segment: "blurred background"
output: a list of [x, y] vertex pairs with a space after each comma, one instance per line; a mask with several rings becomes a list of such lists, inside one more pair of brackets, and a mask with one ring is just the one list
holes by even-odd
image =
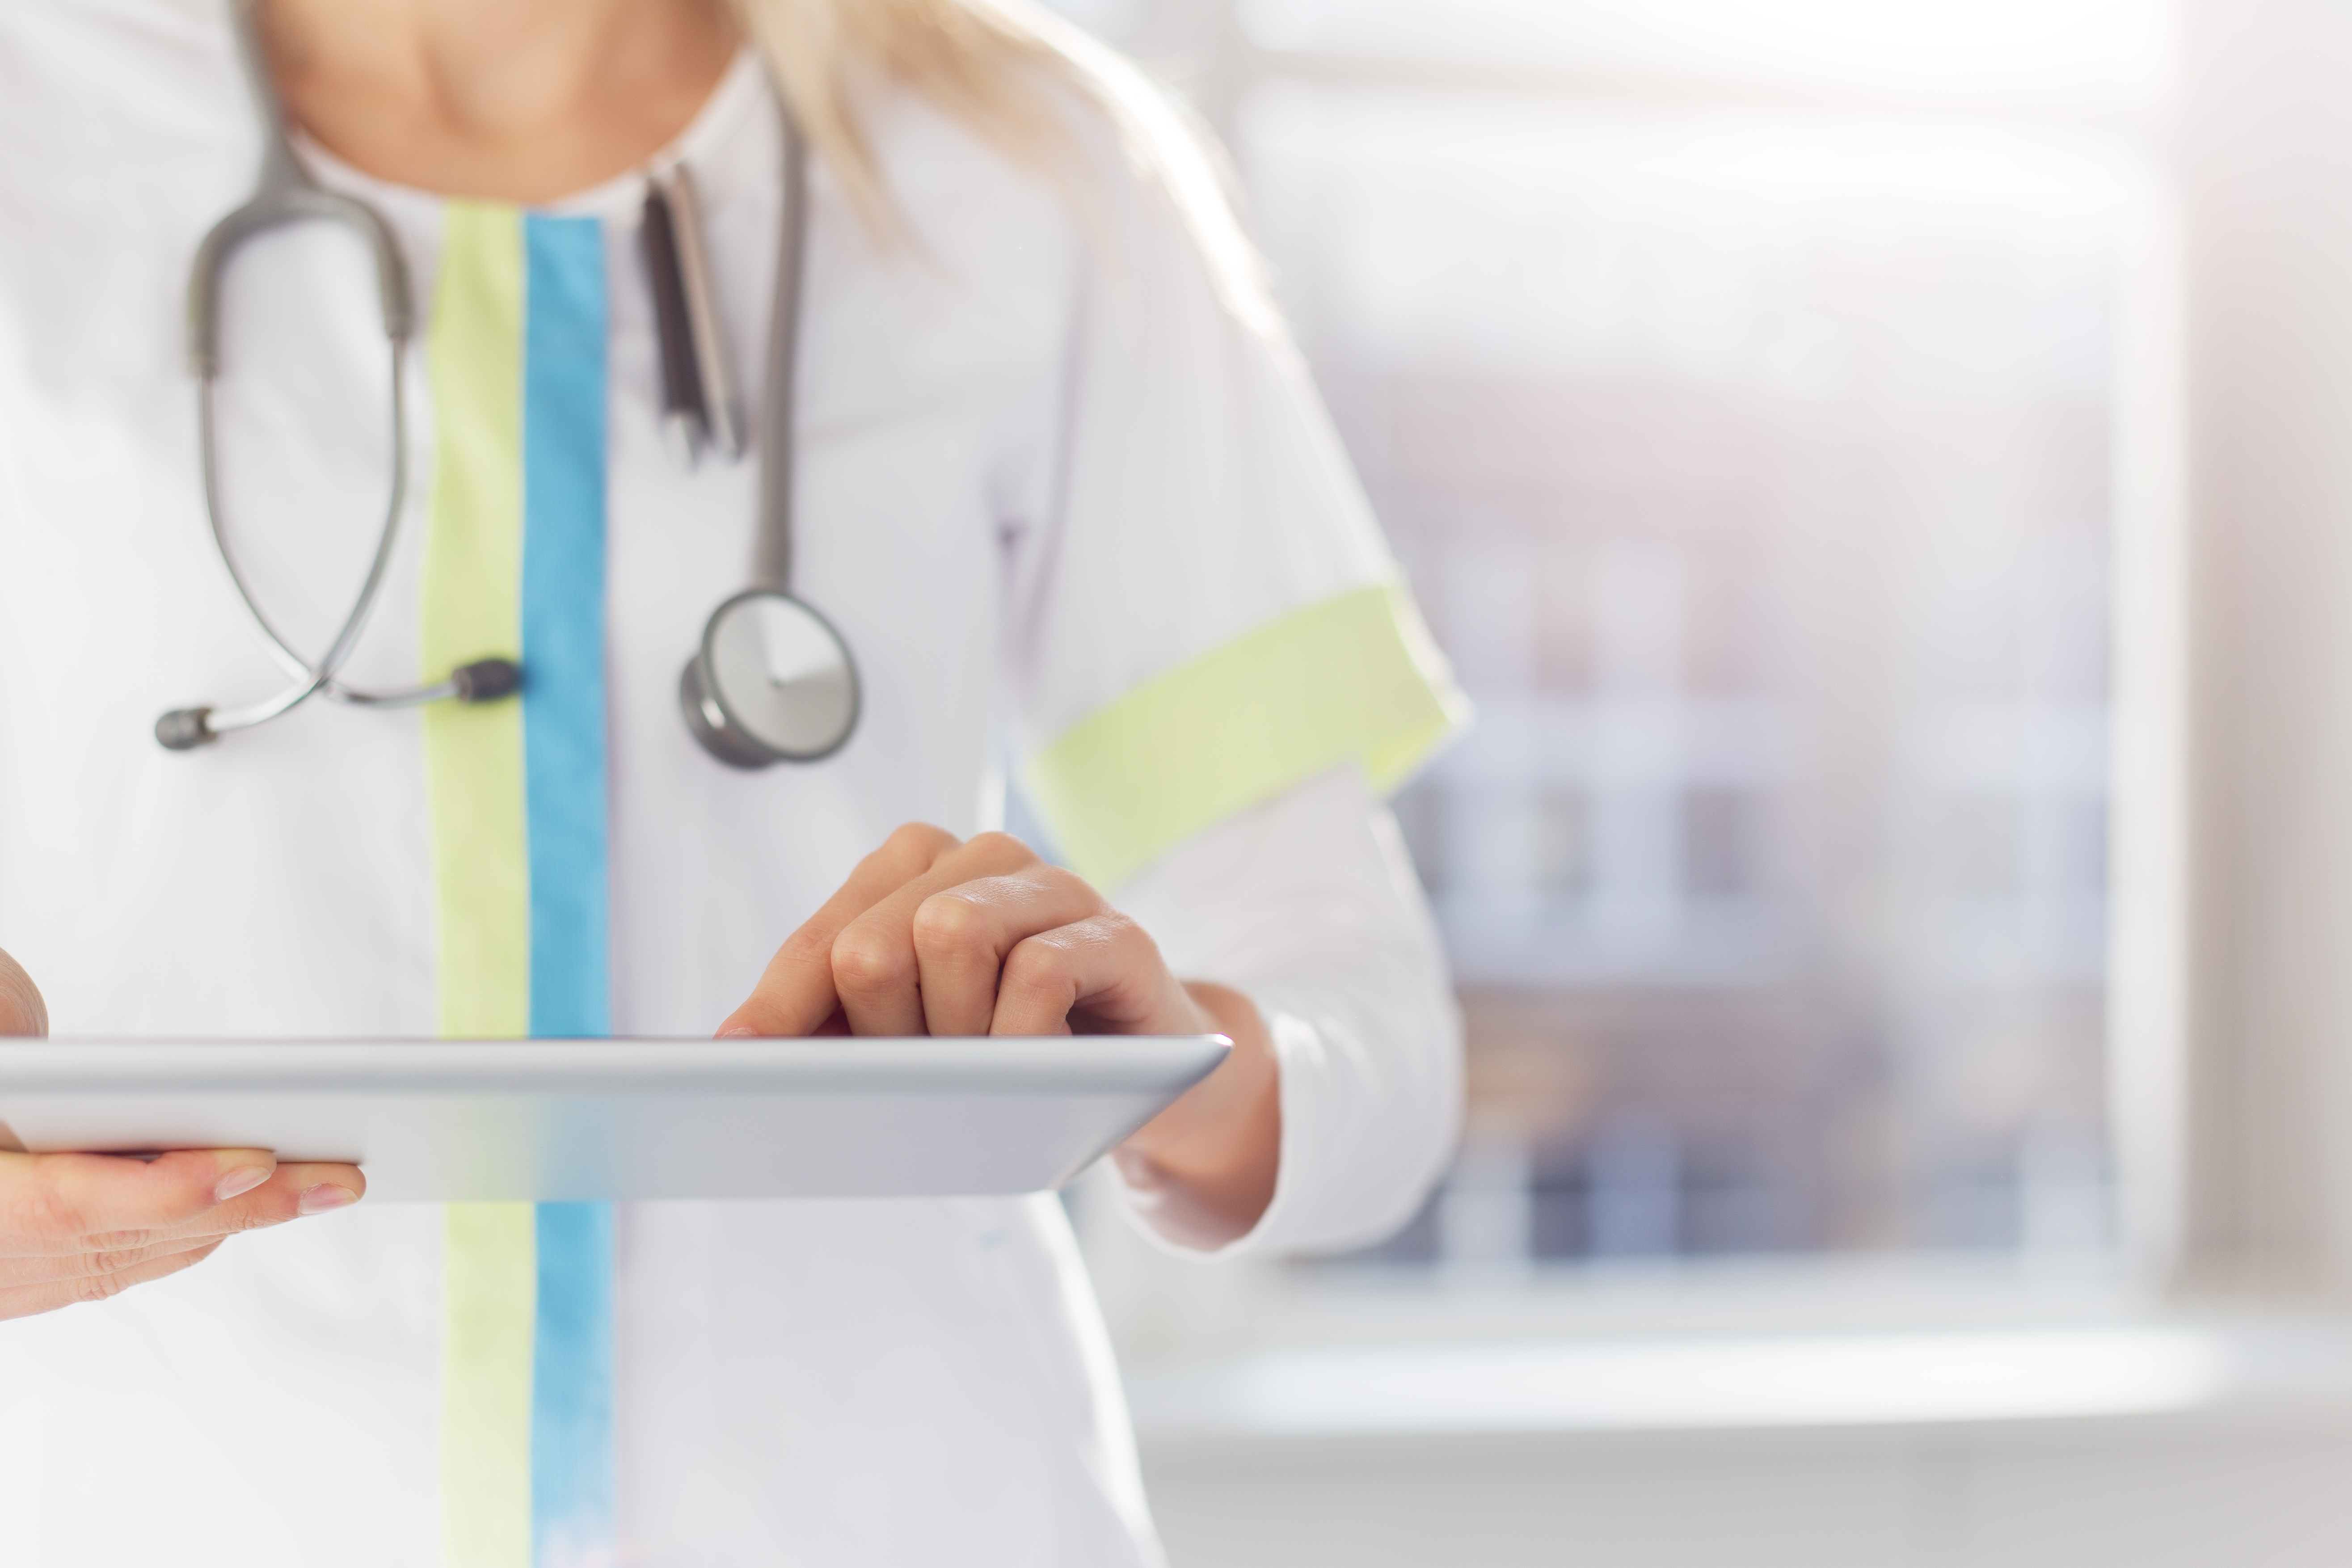
[[[1478, 708], [1477, 728], [1396, 802], [1450, 949], [1468, 1030], [1470, 1098], [1461, 1152], [1429, 1205], [1393, 1240], [1346, 1258], [1199, 1268], [1163, 1258], [1085, 1189], [1072, 1198], [1134, 1400], [1155, 1504], [1175, 1563], [1937, 1563], [2335, 1561], [2352, 1529], [2333, 1479], [2352, 1462], [2333, 1197], [2331, 1032], [2352, 1020], [2329, 942], [2337, 832], [2294, 839], [2294, 790], [2352, 775], [2312, 721], [2339, 693], [2306, 689], [2341, 617], [2309, 586], [2343, 562], [2328, 419], [2352, 426], [2351, 309], [2326, 269], [2352, 189], [2352, 113], [2296, 107], [2351, 97], [2352, 39], [2325, 5], [2248, 0], [2218, 23], [2157, 0], [1056, 0], [1186, 100], [1222, 143], [1309, 364], [1422, 605]], [[2236, 201], [2228, 237], [2200, 252], [2200, 221]], [[2217, 565], [2198, 541], [2244, 532]]]
[[2105, 1048], [2111, 542], [2126, 295], [2164, 239], [2146, 120], [2163, 90], [2168, 18], [2151, 0], [2065, 0], [2006, 7], [1912, 0], [1089, 0], [1071, 11], [1187, 91], [1224, 136], [1302, 345], [1420, 600], [1479, 710], [1476, 730], [1397, 803], [1462, 984], [1474, 1079], [1465, 1148], [1449, 1185], [1402, 1237], [1350, 1265], [1438, 1271], [1659, 1259], [1918, 1251], [2093, 1256], [2111, 1239]]

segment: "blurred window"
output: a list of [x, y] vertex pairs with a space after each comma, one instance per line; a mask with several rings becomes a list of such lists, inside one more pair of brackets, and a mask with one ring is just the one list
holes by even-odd
[[1134, 0], [1115, 36], [1193, 89], [1227, 135], [1302, 346], [1421, 602], [1479, 709], [1478, 727], [1399, 800], [1399, 814], [1449, 943], [1469, 1029], [1472, 1090], [1464, 1152], [1429, 1208], [1393, 1242], [1321, 1269], [1487, 1270], [1708, 1257], [1906, 1252], [2099, 1255], [2113, 1233], [2105, 1042], [2110, 591], [2127, 296], [2152, 256], [2162, 180], [2137, 129], [2165, 91], [2166, 9], [2152, 0]]

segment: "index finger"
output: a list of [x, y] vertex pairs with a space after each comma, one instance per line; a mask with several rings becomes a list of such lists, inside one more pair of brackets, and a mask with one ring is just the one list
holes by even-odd
[[838, 1003], [832, 974], [832, 948], [838, 935], [853, 921], [958, 847], [961, 842], [942, 828], [911, 823], [894, 831], [878, 849], [862, 859], [843, 886], [782, 944], [766, 966], [751, 996], [720, 1025], [719, 1036], [793, 1037], [813, 1034], [832, 1016]]
[[21, 1256], [74, 1249], [89, 1236], [132, 1238], [172, 1230], [268, 1182], [278, 1168], [274, 1154], [263, 1150], [176, 1151], [148, 1161], [116, 1155], [0, 1153], [0, 1253]]

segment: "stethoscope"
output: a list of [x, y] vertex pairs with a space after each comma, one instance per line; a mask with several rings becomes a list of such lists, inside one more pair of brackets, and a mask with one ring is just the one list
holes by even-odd
[[[294, 682], [272, 697], [238, 709], [176, 709], [156, 721], [155, 737], [168, 750], [185, 751], [283, 715], [314, 696], [367, 708], [407, 708], [444, 701], [486, 703], [514, 696], [529, 679], [528, 668], [500, 656], [461, 666], [438, 683], [387, 691], [362, 690], [338, 679], [384, 584], [406, 499], [404, 358], [415, 321], [406, 269], [389, 225], [367, 202], [321, 187], [299, 163], [263, 51], [252, 0], [230, 0], [238, 51], [263, 132], [262, 163], [255, 194], [209, 231], [194, 258], [188, 297], [189, 353], [197, 381], [203, 490], [214, 542], [239, 596], [274, 658]], [[353, 229], [371, 251], [392, 365], [393, 478], [391, 497], [360, 593], [323, 655], [314, 661], [299, 654], [266, 616], [239, 566], [223, 520], [214, 394], [220, 372], [219, 301], [225, 268], [242, 243], [271, 230], [318, 220]], [[807, 160], [802, 136], [782, 108], [784, 137], [782, 226], [758, 448], [758, 526], [751, 584], [715, 609], [680, 679], [680, 703], [688, 730], [714, 758], [740, 769], [823, 759], [845, 745], [860, 715], [860, 685], [848, 647], [829, 622], [790, 592], [794, 384], [807, 235]], [[665, 436], [685, 458], [705, 443], [731, 458], [742, 446], [702, 250], [701, 226], [690, 178], [682, 166], [649, 177], [645, 233], [664, 362]]]

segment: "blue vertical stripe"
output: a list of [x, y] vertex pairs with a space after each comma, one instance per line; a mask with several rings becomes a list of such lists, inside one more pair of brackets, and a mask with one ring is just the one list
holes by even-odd
[[547, 1203], [536, 1206], [537, 1301], [533, 1353], [531, 1445], [532, 1556], [535, 1568], [611, 1568], [617, 1562], [614, 1441], [613, 1205], [602, 1203]]
[[528, 304], [525, 341], [521, 631], [526, 688], [523, 717], [530, 926], [530, 1027], [534, 1037], [601, 1037], [610, 1034], [606, 755], [604, 702], [606, 320], [604, 237], [597, 220], [527, 216], [525, 223]]
[[[525, 217], [528, 306], [524, 349], [522, 629], [524, 762], [530, 900], [530, 1029], [534, 1037], [599, 1037], [610, 1035], [609, 882], [605, 715], [606, 306], [604, 231], [596, 219]], [[530, 1470], [532, 1557], [536, 1568], [608, 1568], [617, 1561], [614, 1414], [614, 1215], [610, 1204], [543, 1204], [537, 1208]]]

